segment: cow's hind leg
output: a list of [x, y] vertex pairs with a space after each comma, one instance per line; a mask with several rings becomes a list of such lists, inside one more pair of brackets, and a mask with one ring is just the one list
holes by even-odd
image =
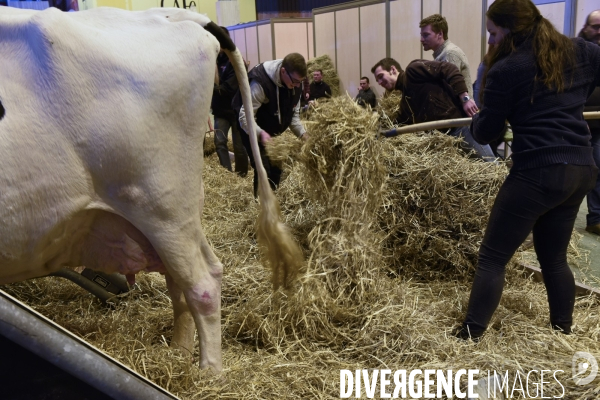
[[200, 232], [199, 246], [203, 265], [203, 270], [208, 271], [198, 282], [183, 291], [186, 300], [196, 324], [198, 331], [200, 354], [200, 368], [209, 368], [220, 372], [222, 368], [221, 335], [221, 287], [223, 267], [210, 246], [202, 230]]
[[174, 323], [174, 330], [171, 345], [173, 347], [192, 354], [194, 349], [195, 322], [185, 299], [183, 292], [167, 272], [165, 275], [167, 286], [173, 307]]
[[[192, 233], [182, 228], [177, 235], [166, 237], [156, 237], [154, 241], [156, 250], [160, 253], [172, 283], [168, 283], [170, 292], [173, 299], [174, 314], [176, 319], [175, 324], [174, 340], [179, 347], [186, 347], [194, 340], [189, 328], [189, 314], [191, 314], [198, 332], [201, 368], [210, 368], [216, 371], [221, 371], [222, 367], [221, 346], [221, 288], [222, 266], [211, 249], [198, 221], [197, 229]], [[185, 302], [181, 297], [182, 292]]]

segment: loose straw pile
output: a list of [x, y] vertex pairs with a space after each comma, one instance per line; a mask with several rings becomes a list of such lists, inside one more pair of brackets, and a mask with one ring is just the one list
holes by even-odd
[[[485, 163], [465, 157], [454, 139], [440, 133], [405, 135], [389, 140], [376, 139], [380, 116], [358, 107], [345, 95], [318, 105], [307, 124], [309, 139], [305, 142], [287, 134], [273, 140], [268, 149], [272, 158], [279, 159], [287, 173], [277, 193], [286, 222], [301, 245], [307, 261], [295, 291], [271, 291], [270, 273], [260, 263], [254, 230], [258, 209], [252, 195], [252, 173], [244, 180], [220, 167], [215, 156], [207, 158], [204, 174], [206, 193], [203, 227], [225, 267], [222, 294], [224, 374], [216, 377], [190, 363], [199, 354], [184, 354], [166, 347], [172, 334], [172, 313], [163, 278], [156, 274], [141, 275], [138, 286], [114, 309], [106, 309], [90, 294], [59, 278], [43, 278], [5, 286], [5, 290], [184, 399], [217, 398], [273, 399], [340, 398], [340, 369], [480, 369], [482, 379], [488, 370], [508, 371], [513, 382], [516, 371], [564, 370], [556, 375], [564, 387], [565, 399], [596, 399], [600, 390], [598, 382], [585, 386], [576, 386], [571, 378], [571, 359], [576, 350], [600, 355], [599, 301], [591, 296], [576, 299], [574, 334], [566, 337], [549, 329], [547, 299], [544, 286], [524, 276], [520, 270], [509, 264], [502, 300], [483, 339], [478, 344], [458, 340], [449, 334], [464, 318], [478, 248], [493, 199], [508, 169], [502, 164]], [[545, 374], [544, 397], [560, 396], [563, 389]], [[530, 375], [530, 380], [541, 381], [539, 372]]]

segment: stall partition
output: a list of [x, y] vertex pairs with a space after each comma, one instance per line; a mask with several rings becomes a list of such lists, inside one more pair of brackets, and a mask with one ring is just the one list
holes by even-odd
[[[475, 77], [477, 68], [487, 50], [487, 38], [485, 13], [494, 0], [362, 0], [332, 6], [313, 9], [314, 29], [314, 48], [316, 56], [327, 54], [332, 58], [340, 78], [342, 92], [346, 91], [352, 96], [357, 95], [360, 77], [366, 76], [371, 79], [372, 87], [380, 96], [383, 91], [373, 80], [371, 68], [376, 62], [385, 57], [395, 58], [403, 68], [411, 61], [417, 59], [432, 60], [433, 56], [431, 51], [424, 52], [420, 43], [420, 33], [419, 22], [429, 15], [440, 13], [447, 19], [449, 27], [448, 39], [463, 49], [468, 58], [473, 80]], [[547, 18], [563, 33], [574, 37], [583, 26], [586, 16], [595, 9], [600, 8], [599, 0], [533, 0], [543, 15]]]
[[265, 61], [283, 58], [288, 54], [294, 52], [302, 54], [307, 60], [314, 57], [313, 18], [276, 18], [235, 25], [228, 27], [232, 39], [241, 52], [243, 57], [250, 62], [250, 67]]

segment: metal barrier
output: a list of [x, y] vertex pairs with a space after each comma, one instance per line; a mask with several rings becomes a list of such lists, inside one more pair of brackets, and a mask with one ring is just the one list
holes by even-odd
[[15, 1], [9, 0], [7, 2], [7, 6], [17, 8], [26, 9], [43, 10], [49, 8], [49, 1], [31, 1], [27, 0], [25, 1], [19, 0]]

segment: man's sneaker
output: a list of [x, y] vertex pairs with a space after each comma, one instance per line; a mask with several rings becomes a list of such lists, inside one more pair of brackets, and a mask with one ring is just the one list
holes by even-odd
[[588, 232], [598, 235], [600, 235], [600, 224], [596, 224], [594, 225], [589, 225], [584, 229]]

